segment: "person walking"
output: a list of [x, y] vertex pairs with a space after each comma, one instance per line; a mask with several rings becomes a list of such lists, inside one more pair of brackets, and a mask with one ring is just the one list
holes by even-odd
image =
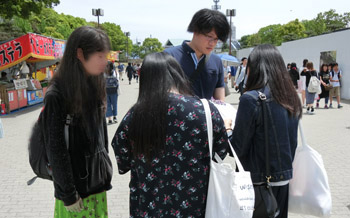
[[110, 62], [109, 66], [108, 64], [106, 70], [106, 83], [107, 103], [107, 108], [106, 117], [108, 120], [108, 124], [118, 123], [117, 122], [117, 108], [118, 96], [119, 82], [118, 75], [115, 74], [115, 72], [112, 67]]
[[231, 75], [230, 73], [229, 78], [231, 81], [231, 88], [234, 88], [235, 86], [235, 78], [237, 70], [237, 67], [233, 66], [231, 66]]
[[117, 66], [118, 70], [120, 79], [123, 81], [124, 68], [124, 64], [122, 64], [118, 63], [118, 68]]
[[[171, 55], [162, 52], [147, 55], [142, 64], [140, 76], [140, 88], [137, 102], [127, 113], [120, 124], [113, 139], [112, 144], [116, 157], [119, 173], [124, 174], [131, 171], [130, 190], [130, 217], [179, 217], [205, 217], [206, 201], [209, 178], [210, 157], [209, 153], [206, 120], [204, 108], [199, 98], [192, 95], [191, 88], [181, 67]], [[224, 123], [217, 109], [213, 104], [209, 102], [213, 126], [213, 150], [223, 159], [229, 148]]]
[[213, 97], [214, 99], [224, 101], [225, 97], [224, 69], [220, 57], [212, 53], [212, 52], [220, 39], [223, 43], [227, 40], [230, 30], [230, 26], [224, 14], [216, 10], [202, 9], [195, 13], [188, 27], [187, 31], [193, 33], [192, 41], [184, 41], [182, 45], [165, 49], [165, 52], [169, 53], [178, 61], [191, 84], [194, 94], [201, 98], [211, 99]]
[[236, 85], [235, 89], [239, 91], [240, 93], [240, 95], [242, 95], [244, 90], [246, 81], [247, 81], [246, 72], [247, 58], [245, 57], [244, 56], [241, 60], [241, 65], [239, 67], [238, 72], [238, 76], [236, 78], [236, 82], [235, 80]]
[[286, 66], [281, 55], [275, 46], [266, 44], [255, 46], [248, 58], [247, 69], [248, 75], [245, 93], [241, 96], [235, 122], [234, 129], [230, 138], [233, 147], [245, 170], [250, 172], [253, 184], [258, 185], [266, 182], [266, 169], [264, 129], [264, 121], [261, 103], [259, 96], [266, 96], [266, 101], [268, 129], [269, 163], [270, 167], [272, 191], [277, 201], [278, 207], [280, 212], [277, 218], [286, 218], [288, 215], [288, 202], [289, 180], [292, 179], [292, 165], [298, 140], [297, 136], [298, 126], [298, 122], [302, 115], [302, 108], [300, 100], [286, 68]]
[[325, 103], [324, 108], [327, 109], [328, 109], [329, 92], [330, 86], [330, 73], [328, 70], [328, 65], [326, 64], [322, 64], [320, 71], [318, 75], [321, 83], [321, 89], [322, 91], [316, 104], [316, 108], [319, 108], [319, 105], [320, 99], [324, 98], [325, 99]]
[[128, 66], [126, 67], [126, 71], [129, 81], [129, 85], [131, 85], [131, 82], [133, 75], [134, 70], [132, 66], [131, 67], [131, 63], [128, 63]]
[[317, 77], [317, 73], [313, 66], [313, 62], [309, 62], [306, 64], [306, 68], [308, 68], [300, 74], [303, 76], [305, 76], [306, 80], [306, 86], [305, 91], [307, 111], [308, 114], [312, 114], [314, 113], [314, 109], [313, 105], [315, 98], [316, 93], [310, 93], [308, 90], [309, 85], [311, 77], [315, 76], [316, 77]]
[[[54, 214], [54, 218], [83, 217], [108, 217], [106, 190], [111, 190], [112, 166], [108, 153], [108, 144], [105, 114], [105, 81], [103, 73], [107, 64], [107, 55], [110, 49], [110, 41], [108, 37], [102, 30], [86, 26], [78, 28], [72, 32], [67, 41], [64, 54], [57, 72], [54, 74], [47, 93], [45, 97], [43, 114], [42, 118], [47, 156], [51, 167], [56, 200]], [[66, 146], [64, 129], [67, 113], [73, 117], [69, 129], [69, 147]]]

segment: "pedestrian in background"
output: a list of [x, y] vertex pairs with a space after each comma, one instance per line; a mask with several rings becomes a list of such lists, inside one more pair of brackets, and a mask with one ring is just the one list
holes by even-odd
[[313, 114], [314, 112], [314, 108], [313, 106], [315, 98], [316, 93], [310, 93], [308, 90], [309, 85], [311, 77], [315, 76], [316, 77], [317, 77], [317, 73], [313, 66], [313, 64], [312, 62], [308, 62], [306, 65], [306, 67], [307, 69], [301, 72], [301, 76], [305, 76], [306, 80], [306, 86], [305, 91], [307, 111], [308, 114]]
[[[139, 96], [137, 102], [126, 114], [116, 132], [112, 142], [117, 161], [119, 173], [124, 174], [131, 171], [130, 192], [130, 217], [144, 217], [146, 213], [148, 217], [205, 217], [206, 201], [209, 178], [210, 157], [209, 153], [206, 120], [204, 108], [199, 98], [193, 96], [189, 83], [181, 67], [171, 55], [163, 52], [150, 54], [146, 56], [141, 67]], [[213, 104], [209, 102], [213, 126], [213, 149], [221, 158], [225, 157], [228, 147], [227, 137], [223, 121], [217, 109]]]
[[[110, 41], [108, 37], [102, 30], [86, 26], [78, 28], [72, 32], [67, 41], [64, 54], [59, 67], [52, 80], [47, 94], [45, 98], [45, 105], [42, 118], [47, 156], [51, 167], [56, 200], [54, 214], [54, 218], [83, 217], [108, 217], [106, 191], [111, 189], [112, 167], [108, 152], [108, 143], [105, 114], [105, 79], [103, 73], [107, 64], [107, 55], [110, 49]], [[66, 146], [64, 129], [67, 113], [73, 116], [69, 129], [69, 147]]]
[[244, 90], [246, 81], [247, 81], [246, 72], [247, 58], [245, 57], [244, 56], [241, 60], [241, 64], [237, 70], [238, 72], [235, 83], [236, 83], [236, 87], [235, 87], [240, 93], [240, 95], [242, 95]]
[[108, 120], [108, 124], [118, 123], [117, 122], [117, 107], [118, 97], [119, 81], [118, 74], [115, 73], [115, 71], [111, 65], [113, 63], [109, 63], [106, 68], [106, 87], [107, 99], [106, 104], [107, 102], [107, 108], [106, 117]]
[[231, 75], [230, 73], [229, 78], [231, 81], [231, 88], [234, 88], [235, 86], [235, 78], [237, 70], [238, 69], [234, 66], [231, 66]]
[[330, 108], [333, 108], [332, 104], [333, 98], [335, 96], [338, 104], [338, 109], [342, 108], [343, 107], [340, 103], [340, 87], [341, 85], [340, 80], [342, 76], [342, 72], [340, 71], [338, 67], [338, 63], [334, 63], [332, 66], [332, 70], [330, 73], [330, 82], [331, 82], [333, 87], [330, 91], [329, 93], [330, 103]]
[[324, 98], [325, 99], [325, 103], [324, 108], [327, 109], [328, 109], [329, 91], [330, 90], [326, 87], [329, 87], [330, 83], [330, 73], [328, 70], [328, 65], [326, 64], [322, 64], [320, 71], [318, 75], [321, 83], [321, 89], [322, 91], [320, 95], [319, 94], [319, 99], [318, 99], [316, 104], [316, 108], [319, 108], [319, 105], [320, 99]]
[[309, 60], [305, 59], [303, 61], [303, 68], [301, 69], [300, 76], [299, 85], [297, 86], [301, 86], [300, 87], [302, 98], [302, 103], [303, 107], [305, 106], [306, 108], [305, 102], [306, 96], [305, 92], [306, 88], [306, 77], [302, 75], [301, 74], [301, 73], [306, 71], [307, 69], [306, 65], [308, 61]]
[[118, 68], [117, 66], [118, 70], [120, 79], [123, 81], [124, 68], [124, 64], [122, 64], [118, 63]]
[[297, 72], [297, 67], [296, 62], [295, 64], [294, 62], [290, 64], [290, 68], [289, 73], [292, 80], [293, 84], [296, 90], [297, 88], [298, 90], [298, 81], [300, 78], [298, 70]]
[[134, 70], [131, 64], [132, 63], [128, 63], [128, 66], [126, 67], [126, 71], [129, 81], [129, 85], [131, 85], [131, 82], [133, 75]]
[[[276, 199], [280, 213], [276, 218], [286, 218], [288, 215], [288, 202], [289, 180], [292, 179], [292, 165], [298, 140], [297, 141], [298, 122], [302, 115], [302, 108], [300, 100], [291, 80], [282, 57], [275, 46], [265, 44], [256, 46], [249, 56], [247, 66], [248, 77], [245, 92], [240, 98], [234, 129], [232, 133], [231, 142], [245, 170], [250, 172], [254, 185], [258, 185], [266, 182], [266, 172], [265, 145], [269, 147], [269, 154], [272, 191]], [[266, 96], [267, 120], [263, 117], [261, 102], [259, 99], [259, 91]], [[266, 145], [264, 139], [264, 122], [268, 122], [268, 142]]]
[[182, 45], [166, 49], [165, 52], [169, 53], [178, 61], [190, 82], [193, 90], [194, 94], [201, 98], [211, 99], [213, 97], [214, 99], [224, 101], [225, 97], [224, 69], [220, 57], [212, 53], [217, 44], [218, 40], [224, 42], [227, 40], [230, 30], [230, 26], [224, 14], [216, 10], [202, 9], [195, 13], [188, 27], [187, 31], [193, 33], [192, 41], [184, 41]]

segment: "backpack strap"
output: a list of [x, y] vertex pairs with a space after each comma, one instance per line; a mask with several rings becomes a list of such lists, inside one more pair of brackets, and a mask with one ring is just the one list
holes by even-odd
[[67, 114], [66, 119], [64, 130], [65, 139], [67, 150], [69, 150], [69, 126], [72, 124], [73, 120], [73, 116], [69, 114]]

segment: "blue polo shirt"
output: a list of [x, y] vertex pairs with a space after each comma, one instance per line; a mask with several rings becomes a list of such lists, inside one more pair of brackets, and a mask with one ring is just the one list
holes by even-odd
[[[212, 53], [206, 63], [202, 71], [196, 80], [192, 85], [193, 93], [200, 98], [210, 99], [213, 95], [216, 88], [224, 87], [224, 78], [223, 65], [221, 59], [217, 55]], [[194, 72], [200, 62], [205, 61], [205, 56], [198, 61], [195, 55], [192, 54], [196, 52], [186, 43], [190, 41], [184, 41], [181, 46], [172, 47], [165, 50], [168, 53], [174, 57], [178, 61], [188, 78], [189, 79]]]

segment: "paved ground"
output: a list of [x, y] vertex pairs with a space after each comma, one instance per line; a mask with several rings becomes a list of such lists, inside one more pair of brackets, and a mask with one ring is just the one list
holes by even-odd
[[[54, 201], [52, 184], [48, 181], [42, 180], [37, 180], [35, 184], [31, 186], [26, 186], [26, 181], [34, 176], [28, 163], [28, 158], [27, 145], [32, 126], [39, 114], [42, 105], [38, 105], [6, 116], [1, 117], [5, 130], [5, 138], [0, 140], [0, 218], [42, 218], [53, 217], [53, 213]], [[314, 147], [318, 152], [322, 154], [328, 175], [332, 193], [333, 201], [333, 218], [341, 218], [350, 217], [350, 171], [350, 112], [350, 106], [349, 102], [343, 102], [344, 108], [340, 109], [332, 109], [326, 110], [322, 109], [316, 110], [316, 115], [304, 115], [302, 120], [308, 143]], [[117, 174], [117, 167], [112, 149], [110, 155], [114, 166], [113, 189], [108, 192], [108, 197], [109, 217], [128, 217], [128, 206], [129, 198], [128, 191], [129, 174], [121, 176]], [[133, 85], [128, 85], [125, 79], [121, 84], [121, 89], [122, 93], [119, 97], [118, 103], [119, 105], [118, 119], [120, 121], [132, 104], [136, 103], [138, 92], [138, 85], [133, 81]], [[237, 107], [239, 94], [234, 93], [227, 97], [227, 101]], [[108, 131], [110, 138], [114, 135], [118, 125], [116, 124], [108, 127]], [[308, 218], [308, 216], [302, 216], [290, 214], [291, 218]]]

